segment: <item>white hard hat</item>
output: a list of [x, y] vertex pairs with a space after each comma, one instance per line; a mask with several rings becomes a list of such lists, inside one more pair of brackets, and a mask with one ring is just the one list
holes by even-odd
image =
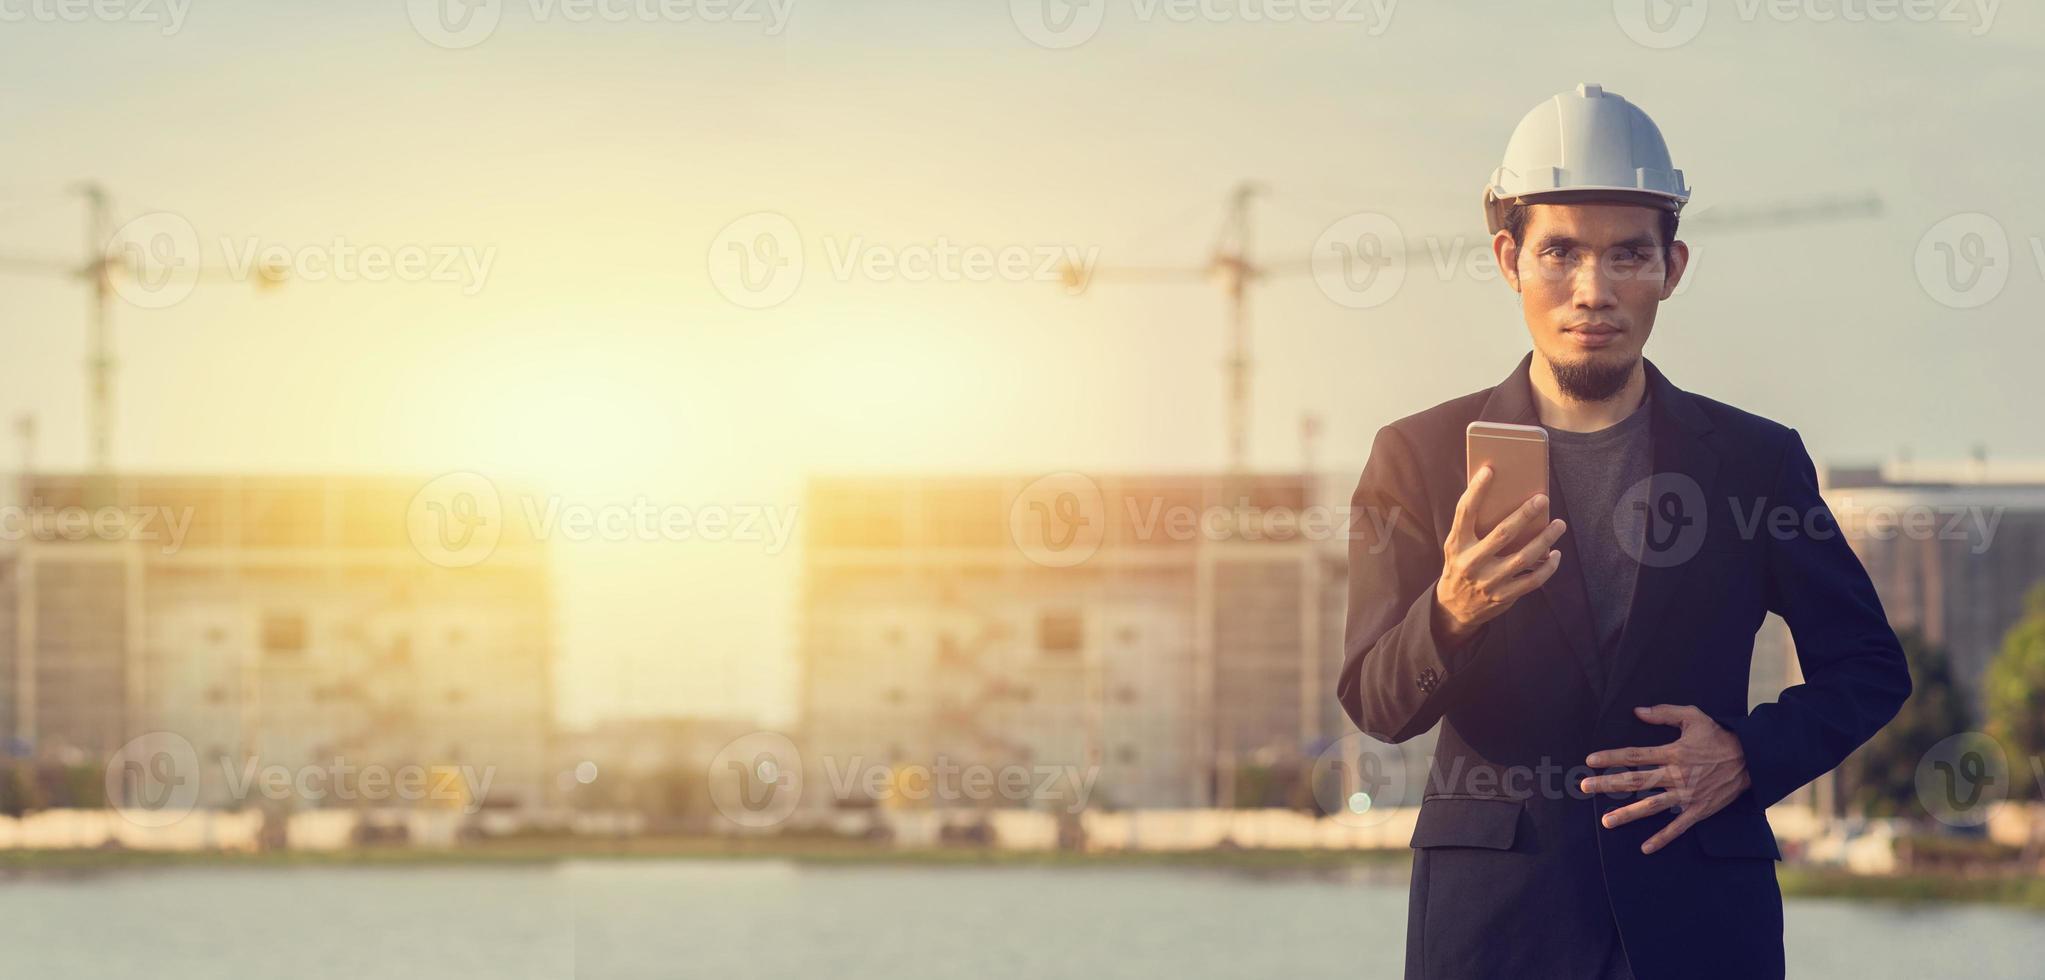
[[1557, 195], [1624, 199], [1637, 197], [1642, 204], [1679, 212], [1690, 196], [1682, 171], [1673, 168], [1661, 131], [1643, 110], [1596, 84], [1585, 83], [1542, 102], [1526, 114], [1511, 135], [1501, 166], [1494, 171], [1483, 195], [1490, 232], [1501, 231], [1505, 204], [1517, 199], [1529, 203]]

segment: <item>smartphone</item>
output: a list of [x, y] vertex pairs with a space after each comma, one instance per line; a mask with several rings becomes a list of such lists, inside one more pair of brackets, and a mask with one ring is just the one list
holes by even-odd
[[[1466, 431], [1466, 479], [1473, 478], [1479, 469], [1488, 464], [1493, 469], [1492, 477], [1475, 512], [1475, 534], [1482, 538], [1535, 495], [1549, 493], [1548, 431], [1539, 426], [1477, 421], [1468, 425]], [[1530, 524], [1528, 532], [1516, 541], [1507, 543], [1512, 549], [1521, 546], [1545, 528], [1550, 518], [1545, 502], [1537, 520]]]

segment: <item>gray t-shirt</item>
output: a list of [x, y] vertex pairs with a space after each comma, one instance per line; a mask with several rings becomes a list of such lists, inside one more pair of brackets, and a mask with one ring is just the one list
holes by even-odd
[[1649, 477], [1652, 465], [1649, 399], [1644, 397], [1640, 406], [1622, 421], [1593, 432], [1573, 432], [1549, 428], [1551, 460], [1566, 510], [1602, 656], [1611, 657], [1634, 593], [1644, 518], [1636, 509], [1619, 507], [1627, 492]]

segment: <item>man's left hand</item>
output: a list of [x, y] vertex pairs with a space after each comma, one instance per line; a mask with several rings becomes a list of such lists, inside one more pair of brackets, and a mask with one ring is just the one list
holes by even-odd
[[1648, 723], [1677, 726], [1681, 733], [1675, 741], [1661, 746], [1623, 748], [1593, 752], [1585, 761], [1592, 767], [1653, 766], [1657, 768], [1589, 777], [1581, 782], [1583, 792], [1620, 793], [1659, 787], [1664, 791], [1604, 815], [1602, 824], [1609, 829], [1673, 807], [1677, 816], [1642, 845], [1642, 853], [1653, 853], [1695, 824], [1718, 812], [1751, 785], [1739, 739], [1693, 705], [1663, 705], [1635, 707], [1636, 716]]

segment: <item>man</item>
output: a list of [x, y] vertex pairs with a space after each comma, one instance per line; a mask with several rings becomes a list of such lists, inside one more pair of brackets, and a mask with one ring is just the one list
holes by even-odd
[[[1764, 808], [1832, 768], [1892, 718], [1912, 689], [1904, 658], [1870, 582], [1820, 498], [1813, 464], [1795, 430], [1678, 388], [1641, 355], [1661, 303], [1674, 293], [1690, 256], [1674, 232], [1689, 191], [1646, 113], [1592, 84], [1538, 105], [1519, 125], [1485, 195], [1496, 261], [1519, 298], [1534, 350], [1500, 383], [1381, 428], [1354, 496], [1346, 654], [1336, 691], [1349, 716], [1372, 737], [1398, 743], [1442, 725], [1414, 833], [1405, 976], [1438, 980], [1520, 977], [1761, 978], [1783, 976], [1782, 909], [1773, 861], [1781, 859]], [[1482, 537], [1471, 519], [1492, 478], [1487, 469], [1465, 482], [1465, 427], [1475, 419], [1543, 426], [1550, 436], [1550, 487]], [[1753, 637], [1769, 611], [1787, 620], [1805, 681], [1746, 711]]]

